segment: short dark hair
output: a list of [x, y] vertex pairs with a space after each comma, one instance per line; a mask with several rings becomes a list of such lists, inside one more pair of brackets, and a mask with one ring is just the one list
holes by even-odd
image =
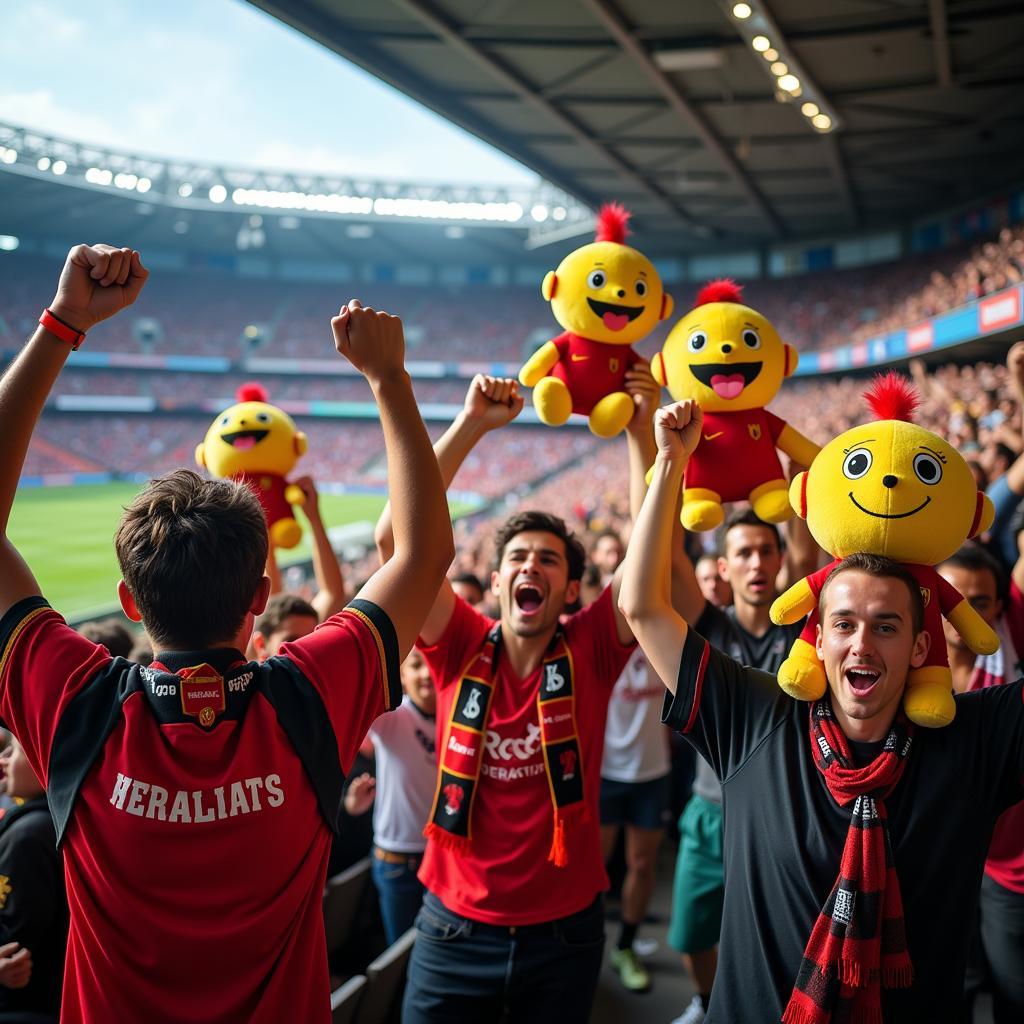
[[134, 646], [135, 638], [131, 630], [124, 624], [114, 619], [108, 619], [88, 622], [79, 627], [78, 631], [82, 636], [96, 644], [106, 647], [110, 654], [114, 657], [128, 658]]
[[848, 556], [837, 563], [827, 576], [821, 588], [818, 605], [819, 619], [823, 621], [824, 615], [826, 592], [833, 581], [838, 575], [848, 571], [859, 571], [877, 578], [894, 578], [903, 582], [910, 593], [911, 622], [915, 635], [924, 629], [924, 620], [925, 606], [919, 582], [904, 565], [885, 556], [863, 552], [858, 552]]
[[586, 558], [586, 554], [582, 544], [561, 518], [552, 514], [537, 510], [529, 510], [512, 515], [498, 530], [495, 536], [496, 564], [500, 565], [506, 547], [513, 538], [521, 533], [534, 531], [551, 533], [563, 541], [568, 566], [568, 577], [570, 581], [578, 581], [582, 579]]
[[464, 572], [456, 575], [451, 579], [452, 584], [457, 583], [468, 586], [475, 586], [483, 595], [484, 591], [484, 586], [481, 580], [473, 572]]
[[733, 511], [722, 525], [719, 536], [719, 555], [725, 558], [727, 547], [727, 538], [730, 531], [741, 526], [761, 527], [769, 530], [773, 533], [779, 551], [783, 552], [784, 546], [780, 531], [776, 525], [765, 521], [758, 517], [751, 507], [741, 507]]
[[262, 508], [249, 487], [227, 480], [206, 480], [186, 468], [152, 480], [125, 510], [114, 538], [121, 573], [156, 647], [200, 649], [231, 640], [242, 626], [264, 573], [268, 550], [268, 534]]
[[311, 604], [299, 595], [290, 593], [278, 593], [271, 597], [264, 612], [258, 619], [255, 626], [256, 630], [266, 639], [279, 631], [288, 617], [295, 615], [312, 618], [319, 621], [318, 614]]
[[987, 571], [991, 573], [995, 581], [997, 594], [1001, 600], [1005, 598], [1008, 587], [1005, 571], [1001, 563], [987, 550], [975, 541], [968, 541], [939, 565], [949, 565], [969, 571]]

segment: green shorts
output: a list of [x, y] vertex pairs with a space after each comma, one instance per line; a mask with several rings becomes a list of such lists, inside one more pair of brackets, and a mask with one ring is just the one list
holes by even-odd
[[711, 949], [719, 942], [724, 900], [722, 832], [722, 807], [695, 794], [686, 806], [679, 823], [681, 838], [674, 880], [671, 921], [668, 934], [669, 944], [679, 952], [696, 953]]

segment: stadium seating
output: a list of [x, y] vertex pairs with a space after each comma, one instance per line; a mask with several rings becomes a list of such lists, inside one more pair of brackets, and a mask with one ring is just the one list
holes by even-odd
[[367, 976], [357, 974], [331, 993], [331, 1018], [332, 1024], [353, 1024], [357, 1019], [356, 1015], [367, 987], [368, 981]]
[[370, 858], [364, 858], [343, 871], [327, 880], [323, 897], [323, 906], [328, 955], [332, 956], [345, 945], [351, 935], [351, 930], [356, 919], [356, 912], [370, 882]]
[[359, 1024], [398, 1024], [406, 977], [407, 966], [416, 937], [416, 928], [412, 927], [368, 966], [366, 972], [368, 983], [358, 1014]]

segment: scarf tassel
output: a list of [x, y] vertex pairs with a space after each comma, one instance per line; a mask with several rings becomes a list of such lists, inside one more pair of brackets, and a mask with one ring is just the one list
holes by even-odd
[[883, 983], [886, 988], [908, 988], [912, 986], [913, 982], [913, 966], [908, 963], [900, 966], [890, 967], [884, 968], [882, 972]]
[[795, 1005], [791, 1002], [786, 1008], [782, 1017], [783, 1024], [817, 1024], [819, 1019], [818, 1015]]
[[429, 822], [423, 831], [425, 837], [444, 849], [459, 854], [469, 854], [471, 847], [468, 837], [453, 834], [442, 828], [434, 822]]
[[569, 861], [566, 840], [566, 830], [573, 831], [579, 826], [590, 820], [587, 804], [580, 802], [563, 808], [556, 808], [554, 815], [554, 824], [552, 844], [548, 856], [548, 861], [560, 868], [567, 866]]

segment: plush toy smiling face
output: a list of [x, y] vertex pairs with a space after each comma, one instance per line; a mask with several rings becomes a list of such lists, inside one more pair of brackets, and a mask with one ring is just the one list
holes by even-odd
[[803, 473], [794, 482], [790, 496], [799, 514], [804, 515], [815, 541], [838, 559], [859, 550], [882, 554], [899, 561], [933, 565], [946, 559], [969, 537], [985, 528], [986, 511], [967, 463], [947, 441], [915, 424], [892, 419], [860, 425], [838, 436], [822, 449], [803, 480]]
[[613, 242], [593, 242], [576, 250], [563, 259], [556, 272], [545, 279], [543, 291], [559, 324], [565, 329], [586, 338], [610, 344], [630, 344], [648, 335], [663, 316], [664, 300], [661, 280], [650, 261], [638, 251], [626, 245]]
[[[784, 378], [792, 374], [797, 364], [797, 352], [781, 340], [771, 323], [761, 314], [739, 302], [739, 289], [730, 281], [709, 284], [698, 296], [698, 304], [672, 330], [660, 355], [656, 357], [652, 369], [659, 382], [666, 384], [674, 399], [696, 399], [706, 411], [717, 412], [742, 411], [767, 405], [776, 394]], [[726, 301], [714, 301], [720, 295]]]
[[306, 436], [296, 428], [290, 416], [277, 407], [261, 401], [243, 401], [225, 410], [212, 424], [196, 454], [197, 461], [217, 477], [230, 477], [240, 473], [268, 473], [284, 476], [293, 469], [298, 457], [306, 451]]

